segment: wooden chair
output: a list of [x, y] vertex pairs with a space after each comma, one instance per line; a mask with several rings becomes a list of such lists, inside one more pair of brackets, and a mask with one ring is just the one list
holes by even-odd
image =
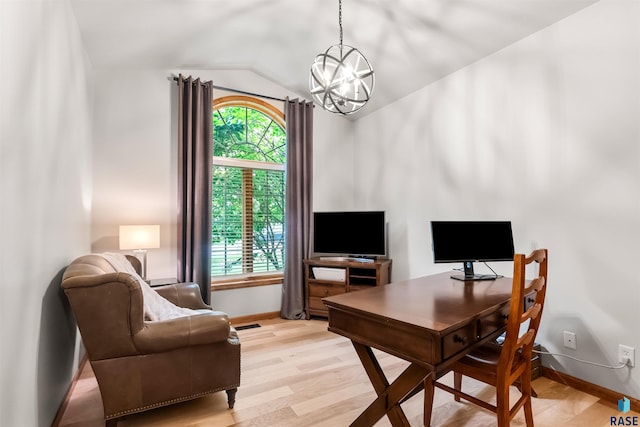
[[[533, 346], [540, 321], [545, 299], [547, 275], [547, 249], [537, 249], [528, 256], [521, 254], [514, 255], [514, 269], [512, 295], [505, 338], [502, 345], [492, 343], [484, 345], [453, 364], [451, 369], [454, 373], [454, 388], [435, 381], [434, 386], [454, 394], [456, 401], [460, 401], [460, 397], [497, 414], [497, 427], [506, 427], [520, 408], [524, 407], [526, 426], [533, 427], [533, 416], [531, 402], [532, 391], [531, 384], [531, 363]], [[467, 376], [496, 387], [496, 406], [461, 391], [462, 376]], [[539, 264], [538, 276], [525, 285], [525, 267], [535, 261]], [[518, 387], [521, 396], [512, 408], [509, 404], [509, 389], [511, 385]], [[525, 312], [525, 297], [532, 298], [535, 291], [534, 303]]]

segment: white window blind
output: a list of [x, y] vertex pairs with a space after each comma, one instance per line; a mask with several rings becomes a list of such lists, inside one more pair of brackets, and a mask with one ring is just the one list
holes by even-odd
[[214, 204], [213, 211], [219, 213], [212, 218], [212, 276], [278, 271], [283, 269], [284, 251], [284, 171], [214, 165], [213, 170], [213, 190], [218, 196], [212, 198]]

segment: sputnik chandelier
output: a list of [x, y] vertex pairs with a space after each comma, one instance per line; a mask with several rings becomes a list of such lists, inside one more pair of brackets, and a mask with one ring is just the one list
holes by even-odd
[[345, 115], [354, 113], [364, 106], [370, 98], [373, 90], [375, 81], [373, 68], [364, 56], [356, 48], [343, 44], [342, 13], [342, 0], [339, 0], [339, 14], [340, 44], [330, 46], [326, 51], [317, 55], [312, 65], [309, 82], [310, 92], [314, 101], [328, 111]]

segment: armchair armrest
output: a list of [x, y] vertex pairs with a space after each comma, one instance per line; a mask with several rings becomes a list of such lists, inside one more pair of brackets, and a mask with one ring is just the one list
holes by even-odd
[[228, 316], [224, 313], [216, 311], [210, 311], [191, 316], [181, 317], [165, 321], [151, 322], [145, 322], [144, 327], [132, 337], [135, 346], [142, 354], [161, 352], [188, 346], [208, 344], [228, 340], [230, 333], [230, 327]]
[[192, 282], [188, 282], [154, 287], [153, 289], [159, 294], [174, 304], [178, 306], [193, 309], [211, 309], [211, 307], [205, 304], [202, 298], [198, 284]]

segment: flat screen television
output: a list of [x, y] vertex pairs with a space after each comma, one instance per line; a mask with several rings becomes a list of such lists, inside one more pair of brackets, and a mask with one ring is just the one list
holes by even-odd
[[373, 259], [386, 255], [386, 227], [384, 211], [343, 211], [339, 212], [314, 212], [313, 219], [313, 249], [316, 254], [331, 254], [348, 257], [367, 259]]
[[474, 275], [473, 262], [504, 261], [513, 261], [514, 249], [511, 221], [431, 221], [431, 227], [434, 261], [436, 263], [445, 263], [462, 262], [464, 275], [453, 275], [452, 278], [459, 280], [471, 281], [476, 280], [492, 280], [498, 277], [497, 275]]

